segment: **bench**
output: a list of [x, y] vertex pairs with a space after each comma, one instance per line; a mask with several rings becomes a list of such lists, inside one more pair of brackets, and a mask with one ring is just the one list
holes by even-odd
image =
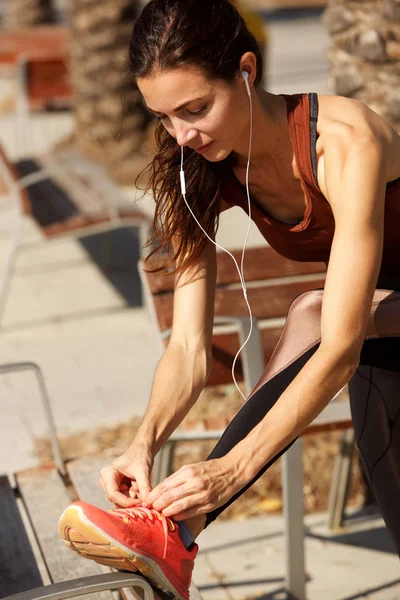
[[[301, 292], [324, 287], [326, 268], [323, 263], [301, 263], [288, 260], [280, 256], [270, 247], [249, 248], [246, 252], [245, 271], [249, 302], [252, 308], [254, 320], [252, 337], [237, 361], [235, 373], [237, 380], [245, 383], [246, 394], [250, 394], [269, 360], [281, 335], [291, 301]], [[250, 324], [247, 307], [243, 298], [237, 270], [231, 257], [224, 252], [217, 252], [217, 281], [215, 299], [215, 316], [212, 342], [213, 362], [207, 386], [232, 383], [231, 367], [236, 353], [247, 337]], [[286, 587], [293, 597], [299, 600], [305, 600], [304, 538], [302, 484], [302, 439], [300, 438], [283, 456], [283, 482], [286, 552], [287, 556]], [[312, 424], [304, 431], [303, 435], [332, 430], [342, 430], [340, 452], [337, 458], [329, 502], [330, 524], [333, 529], [342, 525], [345, 503], [348, 494], [354, 438], [347, 392], [346, 387], [337, 399], [330, 403]], [[157, 267], [157, 259], [153, 257], [149, 262], [139, 261], [139, 271], [148, 310], [159, 332], [160, 352], [166, 348], [171, 331], [173, 308], [173, 276], [163, 273], [146, 273], [144, 269]], [[156, 480], [162, 480], [171, 473], [174, 449], [177, 442], [191, 440], [218, 439], [223, 431], [185, 432], [178, 429], [171, 437], [158, 455], [156, 465]], [[240, 250], [231, 252], [240, 265], [241, 254]]]
[[24, 159], [14, 163], [8, 156], [4, 148], [0, 145], [0, 189], [7, 191], [12, 201], [13, 217], [10, 229], [10, 240], [8, 253], [5, 259], [5, 265], [0, 276], [0, 327], [7, 302], [10, 285], [15, 269], [18, 252], [22, 246], [22, 231], [23, 217], [28, 215], [35, 221], [45, 240], [58, 239], [63, 236], [79, 237], [114, 229], [138, 227], [138, 255], [147, 236], [149, 221], [148, 216], [125, 197], [100, 164], [86, 157], [76, 149], [70, 148], [60, 149], [33, 159]]
[[[69, 76], [68, 61], [68, 30], [65, 26], [50, 25], [0, 32], [0, 66], [16, 69], [17, 76], [17, 102], [22, 103], [26, 102], [25, 108], [38, 110], [47, 108], [72, 107], [73, 91]], [[25, 99], [24, 90], [25, 86], [29, 89], [29, 96]]]
[[[111, 590], [120, 590], [119, 597], [125, 600], [167, 600], [166, 594], [154, 590], [145, 578], [135, 573], [119, 572], [90, 560], [83, 559], [65, 546], [58, 533], [58, 521], [62, 512], [72, 501], [80, 499], [107, 510], [113, 507], [107, 500], [103, 491], [98, 484], [100, 469], [111, 461], [110, 457], [86, 457], [70, 461], [64, 464], [56, 436], [50, 405], [42, 372], [34, 363], [0, 365], [0, 374], [12, 372], [33, 371], [40, 386], [41, 396], [53, 449], [54, 463], [7, 475], [0, 475], [0, 597], [15, 600], [59, 600], [72, 597], [83, 598], [85, 594], [96, 593], [95, 600], [116, 600]], [[201, 596], [193, 583], [191, 590], [191, 600], [201, 600]]]

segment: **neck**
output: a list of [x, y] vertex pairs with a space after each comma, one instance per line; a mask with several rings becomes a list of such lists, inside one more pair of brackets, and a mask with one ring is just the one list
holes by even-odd
[[[251, 156], [251, 167], [260, 168], [265, 164], [265, 160], [271, 157], [274, 153], [281, 140], [283, 128], [287, 128], [287, 122], [286, 103], [283, 97], [269, 93], [261, 87], [252, 91], [253, 117], [253, 130]], [[248, 160], [250, 119], [249, 126], [245, 128], [243, 135], [238, 142], [237, 147], [231, 154], [232, 164], [239, 166], [246, 166]]]

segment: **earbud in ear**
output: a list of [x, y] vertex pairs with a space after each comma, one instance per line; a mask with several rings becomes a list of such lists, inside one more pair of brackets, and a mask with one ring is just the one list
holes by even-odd
[[248, 82], [249, 76], [248, 72], [246, 71], [242, 71], [241, 74], [245, 82], [248, 95], [251, 97], [251, 92], [250, 87]]

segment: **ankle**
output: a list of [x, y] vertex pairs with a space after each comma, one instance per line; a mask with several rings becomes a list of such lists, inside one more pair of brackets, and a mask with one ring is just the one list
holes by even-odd
[[184, 521], [185, 525], [189, 528], [192, 533], [194, 538], [197, 538], [200, 533], [204, 530], [206, 523], [206, 515], [200, 515], [200, 516], [189, 519]]

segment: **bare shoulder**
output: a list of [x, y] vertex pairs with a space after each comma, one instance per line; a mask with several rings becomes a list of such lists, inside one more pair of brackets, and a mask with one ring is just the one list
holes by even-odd
[[389, 169], [389, 181], [400, 176], [400, 137], [390, 123], [362, 102], [355, 99], [340, 96], [318, 95], [319, 107], [317, 129], [318, 134], [317, 153], [319, 157], [323, 155], [326, 144], [331, 142], [335, 137], [339, 136], [353, 140], [367, 136], [373, 136], [382, 143], [384, 147], [390, 162]]
[[368, 133], [374, 133], [379, 136], [390, 140], [394, 135], [398, 137], [395, 131], [388, 121], [383, 118], [365, 104], [359, 100], [340, 96], [318, 95], [319, 110], [318, 117], [318, 132], [322, 134], [339, 128], [346, 128], [362, 135]]

